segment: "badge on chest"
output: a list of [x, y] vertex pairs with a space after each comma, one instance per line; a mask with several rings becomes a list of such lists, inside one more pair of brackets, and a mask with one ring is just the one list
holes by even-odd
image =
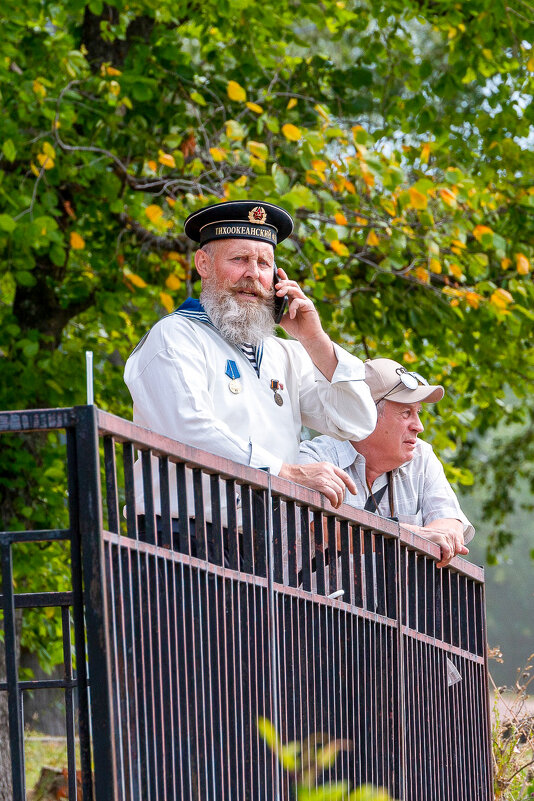
[[282, 406], [284, 402], [281, 394], [279, 392], [284, 390], [284, 385], [279, 381], [273, 378], [270, 383], [270, 388], [273, 390], [275, 403], [279, 406]]
[[227, 360], [225, 373], [230, 379], [228, 387], [231, 393], [235, 395], [239, 394], [242, 390], [242, 385], [240, 381], [240, 374], [239, 370], [235, 361], [231, 360]]

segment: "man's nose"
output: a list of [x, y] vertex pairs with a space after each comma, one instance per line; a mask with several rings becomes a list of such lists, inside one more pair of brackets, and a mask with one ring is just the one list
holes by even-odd
[[418, 415], [412, 421], [411, 428], [419, 433], [421, 433], [424, 429], [424, 427]]
[[243, 274], [245, 276], [250, 276], [255, 278], [259, 278], [260, 271], [258, 262], [256, 259], [250, 258], [247, 262], [245, 270]]

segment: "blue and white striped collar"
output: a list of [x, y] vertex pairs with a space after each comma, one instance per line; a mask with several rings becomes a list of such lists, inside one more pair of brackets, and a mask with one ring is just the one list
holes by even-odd
[[198, 299], [189, 297], [172, 314], [179, 314], [188, 318], [197, 319], [197, 320], [206, 324], [213, 328], [214, 330], [218, 330], [211, 320], [211, 319]]

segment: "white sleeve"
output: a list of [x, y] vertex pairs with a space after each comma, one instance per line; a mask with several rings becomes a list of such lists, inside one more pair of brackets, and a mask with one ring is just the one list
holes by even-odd
[[433, 451], [430, 450], [425, 470], [425, 476], [422, 497], [422, 504], [423, 526], [437, 519], [447, 518], [460, 520], [464, 527], [464, 542], [468, 542], [474, 537], [474, 528], [461, 509], [457, 498], [445, 475], [443, 466]]
[[[149, 359], [144, 360], [139, 371], [134, 366], [136, 360], [128, 361], [125, 371], [125, 378], [134, 402], [134, 421], [156, 432], [206, 451], [252, 467], [269, 467], [273, 474], [278, 475], [282, 464], [282, 460], [230, 429], [218, 416], [214, 398], [208, 387], [208, 366], [204, 349], [190, 329], [185, 326], [180, 331], [180, 349], [169, 346], [156, 349]], [[150, 344], [147, 339], [143, 348]]]
[[377, 416], [376, 407], [372, 399], [369, 388], [365, 382], [365, 367], [362, 361], [334, 343], [335, 352], [338, 359], [337, 367], [330, 381], [314, 366], [303, 348], [303, 358], [308, 360], [310, 367], [306, 371], [306, 364], [301, 364], [303, 377], [300, 394], [300, 407], [303, 424], [308, 427], [339, 440], [361, 440], [370, 435], [375, 428]]

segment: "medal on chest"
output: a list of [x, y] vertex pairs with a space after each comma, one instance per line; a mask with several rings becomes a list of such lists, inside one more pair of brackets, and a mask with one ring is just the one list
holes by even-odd
[[229, 389], [232, 394], [239, 394], [242, 390], [242, 386], [239, 380], [240, 376], [239, 370], [235, 361], [231, 360], [227, 360], [225, 373], [230, 379], [228, 386]]
[[279, 390], [283, 391], [284, 387], [282, 383], [278, 380], [272, 379], [270, 383], [270, 388], [273, 390], [275, 403], [279, 406], [282, 406], [284, 402]]

